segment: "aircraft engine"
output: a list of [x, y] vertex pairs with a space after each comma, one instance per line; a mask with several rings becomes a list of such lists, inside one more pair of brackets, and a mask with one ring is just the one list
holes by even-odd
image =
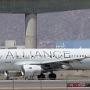
[[9, 77], [13, 77], [22, 76], [21, 71], [6, 71], [5, 73], [4, 71], [4, 76], [5, 78]]
[[33, 76], [40, 75], [42, 70], [41, 66], [37, 65], [23, 65], [22, 68], [22, 75], [29, 77], [27, 76]]
[[71, 67], [67, 65], [62, 65], [61, 68], [65, 70], [69, 69]]

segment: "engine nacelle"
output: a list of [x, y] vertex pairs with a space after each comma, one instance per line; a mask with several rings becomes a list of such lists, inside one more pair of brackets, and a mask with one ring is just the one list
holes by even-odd
[[27, 76], [33, 76], [40, 75], [42, 70], [41, 66], [37, 65], [23, 65], [22, 68], [22, 75]]
[[5, 73], [4, 71], [4, 76], [5, 78], [10, 77], [22, 76], [21, 72], [19, 71], [6, 71]]
[[71, 67], [67, 65], [62, 65], [61, 68], [65, 70], [69, 69]]

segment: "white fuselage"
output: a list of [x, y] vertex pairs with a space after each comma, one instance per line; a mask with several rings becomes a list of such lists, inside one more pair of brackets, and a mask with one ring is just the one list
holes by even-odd
[[[67, 59], [76, 58], [86, 57], [86, 56], [90, 57], [90, 49], [1, 49], [0, 52], [0, 70], [21, 70], [21, 66], [25, 64], [34, 64], [41, 63], [45, 61], [59, 60], [62, 61], [64, 60], [62, 59], [69, 58]], [[69, 69], [73, 69], [77, 70], [81, 69], [86, 70], [90, 69], [90, 58], [86, 58], [81, 61], [79, 62], [73, 62], [69, 63], [72, 67]]]

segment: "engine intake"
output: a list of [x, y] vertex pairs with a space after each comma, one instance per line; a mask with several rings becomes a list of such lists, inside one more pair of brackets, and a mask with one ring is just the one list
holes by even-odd
[[40, 75], [42, 70], [41, 66], [37, 65], [23, 65], [22, 68], [22, 75], [27, 76], [33, 76]]
[[22, 76], [21, 72], [19, 71], [6, 71], [5, 73], [4, 71], [4, 76], [5, 78], [10, 77]]

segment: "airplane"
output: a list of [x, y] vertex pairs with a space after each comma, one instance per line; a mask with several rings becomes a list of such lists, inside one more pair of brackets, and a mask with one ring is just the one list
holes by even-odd
[[77, 49], [68, 49], [64, 48], [66, 49], [1, 49], [0, 52], [0, 71], [4, 71], [4, 77], [5, 75], [6, 79], [9, 79], [10, 75], [13, 74], [13, 76], [17, 76], [30, 77], [28, 76], [32, 77], [37, 76], [38, 79], [45, 79], [45, 75], [44, 73], [50, 72], [50, 75], [49, 73], [48, 77], [50, 80], [53, 79], [55, 80], [57, 77], [55, 73], [52, 71], [69, 70], [89, 70], [90, 68], [90, 49], [83, 49], [85, 48]]

